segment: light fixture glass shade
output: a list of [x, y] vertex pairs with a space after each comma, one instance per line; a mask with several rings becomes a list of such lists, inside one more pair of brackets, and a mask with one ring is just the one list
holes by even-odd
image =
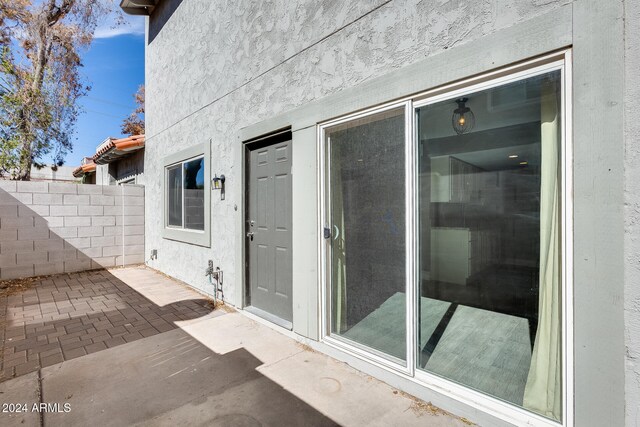
[[475, 118], [474, 114], [469, 107], [465, 105], [469, 98], [461, 98], [455, 101], [458, 105], [458, 108], [455, 109], [452, 116], [452, 124], [453, 128], [459, 136], [472, 130], [475, 125]]

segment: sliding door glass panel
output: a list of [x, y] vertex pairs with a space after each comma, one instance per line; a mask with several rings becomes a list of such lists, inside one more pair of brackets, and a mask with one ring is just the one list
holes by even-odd
[[[560, 217], [561, 87], [560, 70], [418, 108], [416, 112], [418, 170], [419, 290], [417, 321], [418, 334], [417, 367], [556, 420], [562, 419], [562, 345]], [[458, 108], [470, 110], [462, 120], [453, 113]], [[474, 127], [463, 126], [471, 121]]]
[[405, 116], [403, 107], [357, 119], [325, 129], [325, 133], [329, 171], [329, 223], [331, 230], [331, 250], [330, 329], [332, 334], [373, 350], [380, 355], [394, 361], [406, 361], [406, 298], [405, 199]]
[[204, 230], [204, 158], [200, 158], [184, 163], [184, 208], [185, 222], [184, 226], [186, 229], [199, 230]]
[[182, 227], [182, 174], [181, 165], [177, 165], [167, 169], [167, 204], [168, 218], [167, 225], [172, 226]]

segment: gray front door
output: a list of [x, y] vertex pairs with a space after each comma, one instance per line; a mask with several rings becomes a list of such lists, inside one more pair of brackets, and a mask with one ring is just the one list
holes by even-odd
[[290, 328], [292, 319], [292, 250], [292, 211], [291, 142], [290, 133], [273, 140], [248, 146], [247, 158], [248, 162], [247, 214], [246, 229], [249, 290], [249, 303], [256, 313]]

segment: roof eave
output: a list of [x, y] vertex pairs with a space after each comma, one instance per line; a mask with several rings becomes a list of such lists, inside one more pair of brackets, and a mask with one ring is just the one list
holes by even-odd
[[93, 161], [97, 164], [107, 164], [127, 156], [134, 152], [144, 148], [145, 144], [145, 135], [135, 135], [126, 138], [118, 139], [111, 139], [108, 145], [107, 145], [93, 156]]
[[112, 159], [109, 155], [110, 152], [114, 150], [115, 146], [112, 146], [98, 154], [94, 155], [93, 159], [94, 163], [98, 165], [102, 165], [110, 163]]
[[92, 163], [85, 164], [78, 167], [72, 172], [73, 176], [77, 178], [80, 178], [85, 175], [88, 174], [95, 172], [96, 166], [96, 164], [92, 162]]
[[153, 12], [154, 9], [159, 2], [158, 0], [121, 0], [120, 7], [124, 13], [131, 15], [146, 16], [150, 16]]
[[84, 171], [83, 171], [81, 166], [79, 167], [77, 167], [72, 173], [72, 175], [76, 178], [81, 178], [83, 175], [84, 177]]

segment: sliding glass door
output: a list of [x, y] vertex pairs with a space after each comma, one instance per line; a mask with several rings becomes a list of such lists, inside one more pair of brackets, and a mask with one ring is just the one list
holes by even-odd
[[[437, 375], [557, 420], [561, 420], [562, 384], [560, 253], [560, 171], [561, 127], [560, 70], [422, 106], [416, 109], [416, 128], [418, 151], [419, 276], [417, 368]], [[461, 132], [452, 121], [452, 111], [462, 105], [473, 115], [474, 127]]]
[[401, 106], [334, 125], [325, 129], [326, 153], [328, 161], [329, 221], [328, 235], [331, 255], [330, 328], [332, 336], [373, 352], [392, 362], [404, 364], [407, 346], [406, 333], [406, 248], [405, 169], [405, 107]]
[[563, 280], [567, 217], [563, 209], [565, 177], [563, 61], [525, 71], [431, 96], [406, 101], [328, 123], [321, 126], [324, 172], [326, 261], [327, 270], [325, 339], [426, 382], [445, 380], [483, 394], [504, 407], [516, 406], [554, 421], [562, 421], [565, 404], [565, 306], [566, 284]]

